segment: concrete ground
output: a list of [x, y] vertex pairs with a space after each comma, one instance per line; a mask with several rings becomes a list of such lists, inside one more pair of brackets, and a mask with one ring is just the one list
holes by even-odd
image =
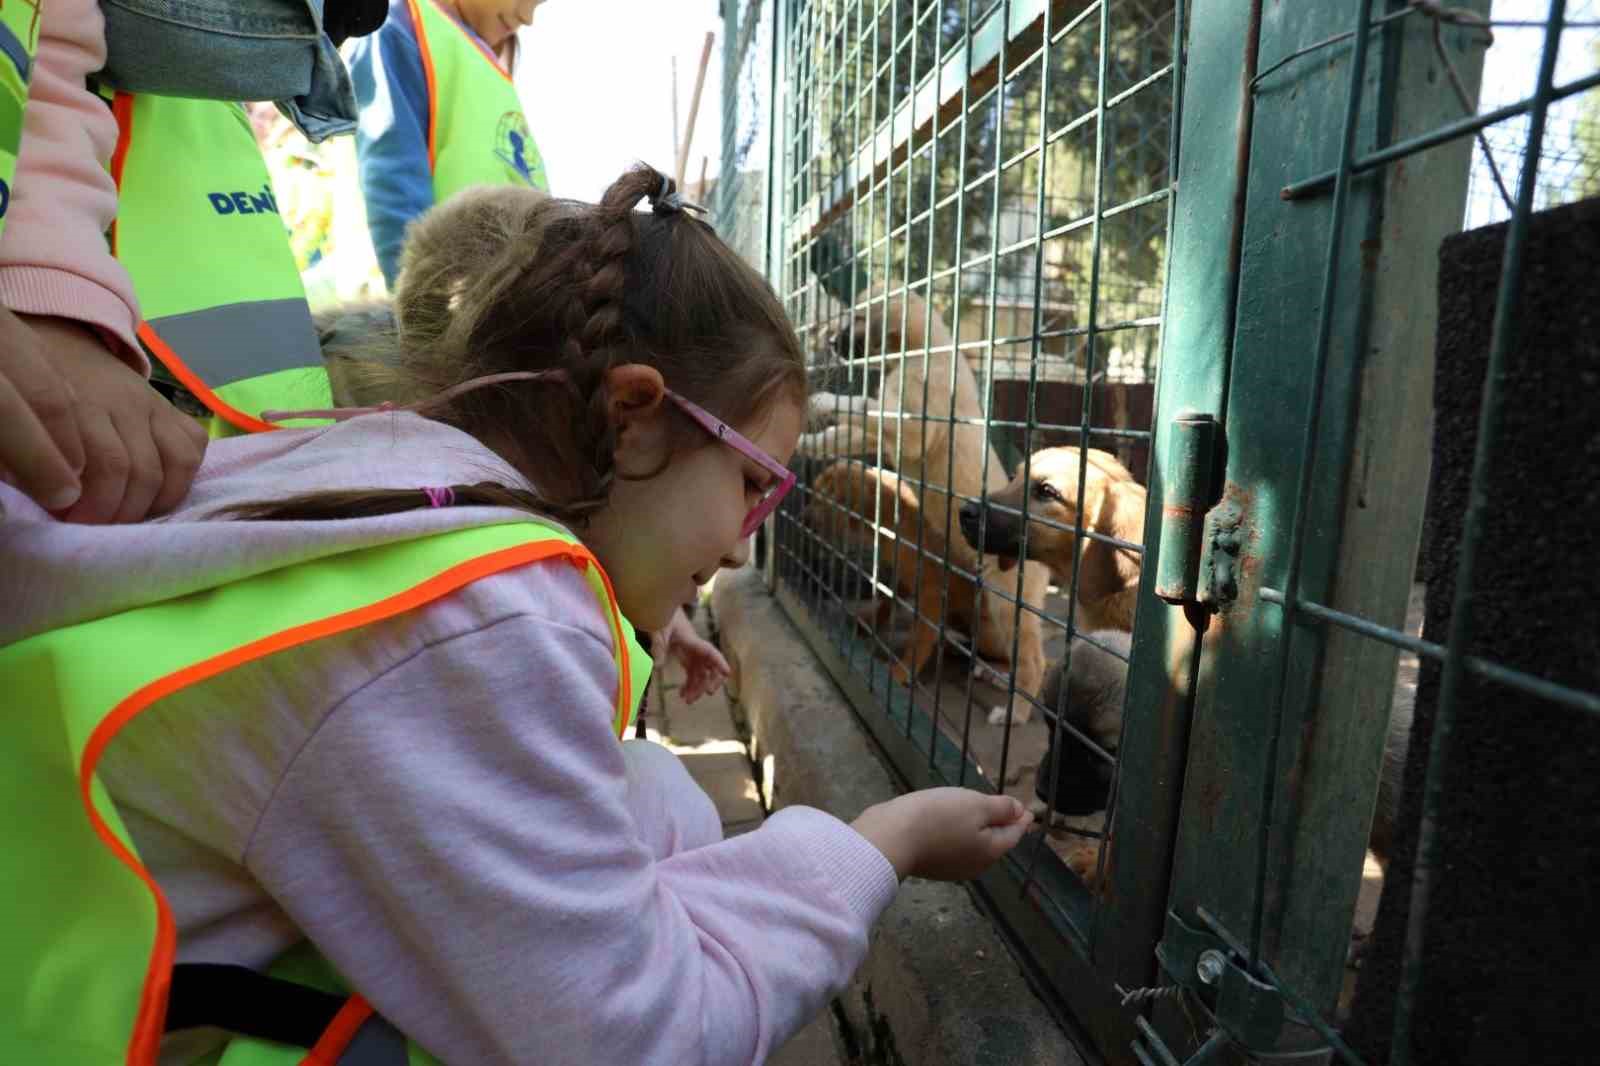
[[[678, 697], [683, 678], [682, 668], [673, 661], [660, 670], [651, 685], [646, 718], [647, 735], [679, 754], [693, 777], [713, 799], [727, 836], [736, 835], [759, 827], [765, 816], [749, 751], [741, 737], [727, 694], [721, 689], [690, 704]], [[768, 1058], [768, 1066], [844, 1066], [830, 1016], [824, 1013]], [[700, 609], [695, 617], [696, 630], [709, 639], [710, 610]]]

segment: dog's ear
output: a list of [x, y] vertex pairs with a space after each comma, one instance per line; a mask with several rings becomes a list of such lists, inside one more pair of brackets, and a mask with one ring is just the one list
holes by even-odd
[[1110, 482], [1107, 489], [1106, 524], [1108, 534], [1133, 543], [1142, 543], [1146, 516], [1147, 491], [1134, 480]]
[[[1113, 546], [1086, 536], [1079, 561], [1078, 588], [1080, 600], [1090, 604], [1112, 594], [1123, 586], [1118, 572], [1117, 557], [1121, 553]], [[1085, 528], [1100, 533], [1115, 536], [1116, 532], [1111, 528], [1114, 509], [1112, 501], [1114, 485], [1101, 476], [1088, 478], [1084, 491], [1083, 510]]]
[[[1093, 528], [1100, 533], [1134, 543], [1142, 543], [1147, 493], [1137, 482], [1093, 479], [1087, 489], [1095, 506], [1088, 514], [1093, 517]], [[1088, 603], [1113, 594], [1140, 578], [1141, 561], [1129, 552], [1100, 541], [1092, 541], [1085, 547], [1079, 585], [1082, 598]]]

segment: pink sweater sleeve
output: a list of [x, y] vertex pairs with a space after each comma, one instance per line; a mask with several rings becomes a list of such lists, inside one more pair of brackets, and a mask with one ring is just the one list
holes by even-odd
[[[896, 893], [896, 876], [886, 859], [852, 828], [816, 809], [787, 807], [756, 831], [726, 840], [686, 840], [681, 851], [662, 853], [664, 809], [711, 806], [674, 758], [659, 749], [655, 761], [679, 768], [642, 800], [627, 755], [608, 725], [614, 672], [609, 645], [589, 628], [520, 613], [426, 647], [345, 697], [317, 728], [275, 788], [244, 857], [244, 866], [376, 1009], [443, 1061], [498, 1066], [517, 1064], [660, 1063], [735, 1066], [761, 1062], [840, 991], [864, 956], [869, 928]], [[554, 606], [576, 620], [598, 612], [575, 571]], [[499, 577], [477, 583], [505, 587], [515, 578]]]
[[117, 191], [107, 168], [119, 134], [111, 109], [85, 85], [87, 76], [104, 66], [106, 51], [103, 18], [97, 0], [49, 0], [44, 9], [12, 200], [0, 245], [0, 299], [11, 311], [70, 318], [96, 328], [120, 356], [146, 375], [149, 364], [135, 337], [139, 314], [130, 277], [110, 253], [105, 235], [116, 215]]

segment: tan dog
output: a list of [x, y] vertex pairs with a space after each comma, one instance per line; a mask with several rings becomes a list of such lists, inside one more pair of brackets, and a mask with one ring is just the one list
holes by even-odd
[[814, 458], [874, 455], [881, 433], [884, 461], [892, 464], [909, 481], [926, 481], [928, 488], [923, 505], [926, 516], [942, 531], [949, 491], [975, 497], [983, 488], [998, 489], [1007, 482], [1003, 465], [988, 443], [982, 424], [951, 424], [955, 420], [982, 420], [984, 413], [977, 381], [966, 358], [957, 358], [952, 339], [941, 318], [929, 314], [925, 301], [911, 294], [869, 304], [870, 310], [856, 314], [852, 332], [839, 338], [853, 341], [852, 357], [861, 358], [904, 352], [904, 358], [887, 362], [877, 400], [819, 392], [810, 398], [813, 418], [835, 420], [826, 430], [801, 436], [799, 453]]
[[[978, 656], [992, 662], [1011, 660], [1017, 583], [1001, 576], [991, 561], [986, 567], [967, 542], [954, 535], [953, 509], [961, 499], [1005, 487], [1004, 466], [988, 443], [984, 427], [959, 420], [982, 420], [984, 411], [976, 378], [964, 357], [959, 357], [947, 328], [920, 297], [908, 294], [871, 303], [868, 311], [857, 314], [851, 334], [855, 358], [902, 352], [904, 357], [886, 367], [877, 401], [820, 393], [812, 397], [812, 416], [819, 419], [836, 418], [835, 423], [822, 431], [802, 435], [798, 454], [819, 458], [875, 454], [881, 433], [884, 461], [892, 463], [915, 492], [919, 482], [925, 545], [934, 537], [945, 543], [951, 563], [965, 571], [984, 573], [983, 606], [971, 634]], [[1017, 653], [1019, 690], [1035, 697], [1042, 672], [1043, 638], [1038, 617], [1024, 609]], [[1020, 599], [1041, 611], [1049, 582], [1046, 568], [1023, 568]], [[1015, 700], [1010, 722], [1028, 722], [1033, 707], [1028, 700]], [[987, 718], [992, 725], [1008, 721], [1006, 708], [996, 707]]]
[[[1126, 468], [1106, 451], [1059, 446], [1035, 453], [1028, 463], [1026, 481], [1020, 474], [1001, 490], [989, 493], [987, 510], [976, 501], [963, 506], [960, 516], [963, 536], [971, 545], [978, 542], [980, 524], [985, 524], [983, 550], [1002, 556], [1002, 568], [1015, 559], [1021, 547], [1022, 505], [1028, 502], [1027, 558], [1046, 563], [1064, 588], [1070, 582], [1076, 554], [1075, 526], [1081, 511], [1084, 529], [1134, 544], [1142, 543], [1147, 493]], [[1142, 559], [1136, 551], [1086, 537], [1077, 586], [1078, 613], [1075, 628], [1132, 630]], [[1080, 460], [1087, 463], [1081, 507], [1078, 495]]]
[[[893, 569], [893, 585], [901, 596], [914, 600], [916, 614], [911, 641], [901, 662], [893, 668], [894, 679], [905, 685], [919, 675], [938, 649], [940, 619], [967, 635], [985, 629], [983, 613], [989, 603], [979, 584], [942, 564], [948, 546], [934, 528], [925, 521], [914, 489], [894, 473], [845, 461], [832, 464], [816, 477], [805, 516], [806, 524], [830, 542], [844, 548], [870, 549], [874, 533], [870, 523], [875, 515], [879, 526], [878, 551]], [[999, 655], [978, 651], [987, 664], [1014, 673], [1019, 691], [1035, 696], [1043, 680], [1044, 664], [1039, 618], [1023, 611], [1017, 663], [1011, 664], [1009, 639]], [[1005, 619], [995, 620], [994, 628], [1007, 629], [1015, 607], [1007, 604]], [[886, 599], [877, 606], [877, 622], [886, 623], [890, 603]], [[1018, 715], [1031, 710], [1031, 703], [1015, 701]], [[995, 708], [1003, 720], [1005, 708]]]

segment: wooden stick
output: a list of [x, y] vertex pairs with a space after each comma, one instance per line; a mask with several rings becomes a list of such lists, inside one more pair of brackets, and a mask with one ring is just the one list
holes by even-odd
[[683, 140], [679, 146], [674, 176], [678, 188], [682, 189], [690, 149], [692, 142], [706, 71], [708, 66], [714, 39], [714, 32], [707, 31], [689, 109]]
[[679, 105], [678, 98], [678, 72], [675, 54], [671, 59], [671, 97], [673, 150], [675, 159], [680, 145]]
[[698, 190], [696, 194], [695, 201], [703, 206], [709, 206], [705, 204], [706, 192], [708, 159], [708, 155], [703, 155], [700, 171]]

